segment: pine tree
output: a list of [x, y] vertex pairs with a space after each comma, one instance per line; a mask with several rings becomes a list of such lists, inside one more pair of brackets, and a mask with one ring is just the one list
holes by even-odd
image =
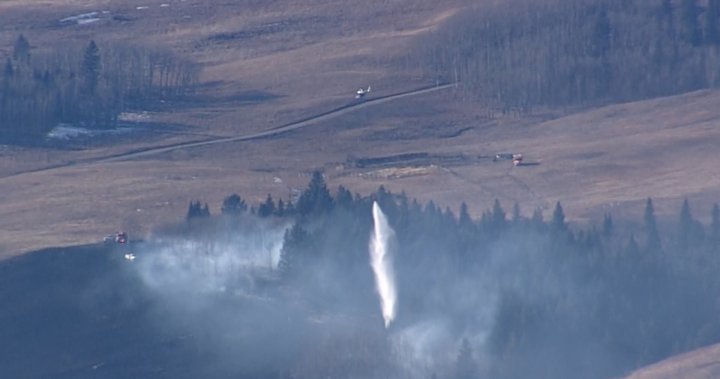
[[661, 249], [661, 245], [659, 233], [657, 228], [656, 219], [654, 214], [654, 210], [651, 198], [647, 198], [643, 219], [644, 221], [644, 228], [646, 235], [646, 241], [645, 250], [652, 252], [656, 252]]
[[3, 79], [6, 81], [10, 79], [14, 74], [14, 69], [11, 60], [8, 58], [6, 61], [3, 71]]
[[505, 229], [506, 223], [506, 214], [501, 205], [498, 199], [495, 199], [493, 206], [492, 212], [492, 216], [491, 227], [495, 232], [500, 232]]
[[25, 37], [21, 33], [17, 39], [15, 43], [13, 48], [13, 52], [12, 56], [15, 61], [25, 64], [28, 64], [30, 60], [30, 47], [29, 43]]
[[534, 211], [531, 219], [531, 223], [533, 227], [537, 230], [543, 230], [546, 226], [544, 220], [542, 209], [538, 207], [536, 207]]
[[317, 215], [330, 211], [333, 207], [333, 201], [322, 174], [318, 171], [314, 171], [311, 180], [308, 185], [308, 188], [303, 192], [298, 200], [296, 207], [297, 212], [302, 216]]
[[683, 36], [684, 40], [694, 46], [700, 46], [702, 43], [702, 30], [699, 21], [700, 8], [697, 3], [697, 0], [682, 0], [681, 11], [683, 26]]
[[708, 0], [708, 5], [707, 9], [705, 13], [705, 27], [704, 40], [706, 44], [711, 45], [720, 45], [720, 27], [718, 24], [718, 18], [720, 15], [720, 0]]
[[351, 192], [341, 185], [338, 189], [336, 197], [336, 202], [338, 206], [347, 209], [351, 209], [353, 202], [353, 198]]
[[597, 15], [594, 23], [593, 34], [591, 44], [590, 55], [597, 58], [606, 56], [610, 49], [611, 41], [611, 26], [606, 7], [602, 6]]
[[85, 85], [85, 89], [89, 91], [89, 95], [93, 96], [96, 92], [100, 74], [100, 63], [101, 61], [99, 49], [95, 42], [91, 41], [86, 48], [84, 52], [81, 68], [81, 75]]
[[693, 226], [693, 220], [690, 211], [689, 203], [687, 198], [685, 198], [682, 205], [679, 219], [678, 228], [678, 243], [682, 253], [688, 248], [690, 237]]
[[603, 228], [602, 233], [604, 238], [609, 240], [612, 236], [614, 229], [613, 222], [611, 214], [607, 213], [605, 215], [604, 213], [603, 224]]
[[522, 217], [519, 205], [516, 201], [513, 206], [512, 213], [512, 221], [516, 226], [522, 221]]
[[465, 231], [470, 231], [474, 229], [474, 224], [472, 218], [470, 217], [467, 204], [463, 202], [460, 207], [458, 223], [460, 230]]
[[268, 194], [265, 201], [263, 203], [259, 205], [257, 213], [259, 217], [268, 217], [274, 214], [275, 210], [275, 204], [270, 194]]
[[658, 17], [662, 25], [665, 32], [669, 37], [674, 38], [675, 34], [674, 12], [674, 8], [671, 0], [662, 0], [662, 2], [659, 11], [658, 10], [659, 15]]
[[210, 216], [209, 208], [207, 204], [201, 204], [200, 201], [191, 201], [189, 205], [188, 210], [186, 214], [186, 220], [189, 221], [196, 219], [207, 218]]
[[309, 262], [309, 256], [312, 252], [312, 243], [310, 234], [301, 227], [299, 223], [295, 223], [292, 228], [286, 231], [284, 237], [283, 245], [278, 266], [280, 272], [286, 278], [290, 278], [297, 277]]
[[556, 204], [553, 214], [553, 217], [550, 225], [552, 230], [559, 231], [568, 229], [565, 221], [565, 217], [563, 209], [559, 201]]
[[275, 216], [280, 217], [284, 217], [285, 215], [285, 204], [283, 200], [279, 198], [277, 207], [275, 211]]
[[247, 211], [247, 205], [243, 199], [237, 194], [232, 194], [224, 199], [222, 204], [221, 211], [222, 215], [238, 215]]
[[625, 251], [627, 257], [638, 257], [639, 255], [640, 249], [638, 244], [635, 239], [634, 234], [631, 234], [627, 245]]
[[716, 252], [720, 252], [720, 208], [716, 202], [713, 206], [711, 213], [710, 238], [711, 250]]

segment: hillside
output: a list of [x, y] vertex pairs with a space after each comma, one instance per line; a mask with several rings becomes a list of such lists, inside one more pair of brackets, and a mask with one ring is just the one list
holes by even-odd
[[[1, 315], [7, 322], [0, 333], [9, 338], [34, 335], [37, 324], [42, 338], [6, 348], [4, 356], [18, 375], [37, 358], [35, 341], [46, 347], [37, 354], [48, 358], [47, 367], [35, 367], [37, 375], [94, 376], [97, 370], [128, 367], [128, 375], [201, 375], [223, 370], [206, 361], [215, 351], [197, 351], [197, 344], [225, 334], [211, 325], [193, 335], [183, 334], [185, 324], [143, 333], [171, 311], [142, 292], [134, 272], [114, 249], [93, 245], [112, 232], [126, 230], [134, 241], [160, 235], [155, 231], [184, 220], [190, 200], [209, 204], [211, 214], [218, 214], [223, 199], [235, 192], [255, 206], [270, 194], [274, 199], [293, 200], [306, 186], [313, 170], [321, 170], [332, 192], [340, 185], [366, 196], [381, 187], [457, 212], [464, 201], [476, 219], [498, 199], [508, 214], [516, 202], [525, 217], [539, 210], [548, 221], [559, 201], [571, 226], [591, 230], [610, 212], [616, 222], [614, 251], [624, 251], [626, 241], [646, 243], [641, 217], [647, 198], [652, 197], [660, 228], [676, 227], [682, 199], [689, 199], [693, 217], [708, 226], [711, 206], [720, 201], [720, 176], [716, 164], [720, 142], [720, 90], [706, 89], [671, 96], [609, 105], [605, 99], [550, 109], [542, 102], [529, 113], [504, 112], [472, 98], [462, 84], [427, 72], [415, 61], [419, 46], [470, 8], [475, 12], [494, 2], [411, 0], [328, 1], [254, 0], [230, 1], [202, 0], [7, 0], [0, 3], [0, 64], [6, 60], [19, 33], [28, 38], [34, 57], [64, 44], [82, 46], [93, 40], [169, 50], [202, 66], [198, 87], [186, 97], [157, 99], [124, 115], [126, 121], [118, 131], [67, 139], [50, 139], [34, 146], [0, 145], [0, 271], [6, 285], [1, 295], [14, 305]], [[715, 377], [720, 348], [715, 345], [665, 360], [630, 374], [627, 379], [699, 378]], [[282, 291], [274, 302], [248, 295], [216, 317], [230, 320], [246, 304], [281, 315], [286, 301], [299, 314], [313, 306]], [[319, 333], [328, 316], [320, 306], [300, 319]], [[663, 356], [716, 340], [712, 329], [705, 337], [679, 347], [666, 343]], [[67, 330], [53, 331], [40, 309], [51, 309]], [[149, 345], [151, 359], [133, 367], [125, 363], [143, 359], [133, 344]], [[548, 287], [554, 284], [537, 264], [520, 256]], [[606, 358], [584, 341], [577, 357]], [[494, 158], [497, 153], [522, 153], [523, 164]], [[596, 287], [589, 286], [582, 309], [592, 309]], [[65, 356], [59, 354], [70, 337], [80, 340]], [[363, 295], [374, 300], [372, 286], [357, 282]], [[372, 85], [372, 93], [356, 100], [355, 90]], [[597, 361], [571, 360], [577, 368], [590, 367]], [[519, 272], [530, 290], [542, 288]], [[609, 356], [623, 360], [623, 351], [611, 350]], [[653, 346], [635, 338], [634, 343], [652, 351]], [[357, 244], [365, 255], [366, 232]], [[331, 342], [307, 354], [333, 349]], [[385, 337], [371, 328], [370, 340]], [[338, 326], [356, 321], [339, 317]], [[526, 320], [508, 318], [524, 328]], [[357, 337], [352, 333], [340, 336], [350, 341]], [[52, 247], [35, 255], [25, 252]], [[699, 260], [692, 263], [713, 272]], [[417, 245], [423, 238], [406, 238]], [[113, 287], [112, 279], [127, 286]], [[429, 259], [428, 267], [442, 267]], [[621, 367], [637, 367], [635, 360]], [[109, 337], [97, 343], [97, 334]], [[82, 350], [97, 347], [92, 355]], [[187, 355], [198, 361], [181, 361]], [[650, 333], [637, 327], [632, 332]]]
[[[371, 84], [377, 97], [436, 84], [416, 71], [403, 70], [402, 57], [422, 33], [461, 9], [464, 2], [400, 2], [357, 5], [351, 2], [334, 2], [312, 7], [303, 3], [279, 1], [241, 4], [177, 1], [166, 4], [69, 2], [61, 3], [3, 3], [4, 46], [10, 46], [15, 34], [23, 32], [38, 50], [60, 40], [115, 39], [168, 46], [203, 63], [204, 69], [197, 94], [181, 103], [164, 103], [147, 109], [136, 133], [60, 143], [59, 148], [3, 146], [0, 167], [2, 250], [5, 256], [40, 247], [95, 241], [112, 230], [125, 229], [133, 235], [145, 235], [158, 225], [183, 219], [189, 200], [202, 199], [216, 212], [222, 199], [234, 191], [257, 203], [270, 192], [275, 198], [286, 198], [306, 182], [306, 174], [314, 168], [323, 168], [331, 186], [343, 185], [364, 194], [380, 185], [455, 209], [465, 200], [476, 217], [497, 198], [508, 208], [516, 201], [527, 216], [540, 207], [548, 217], [555, 202], [561, 200], [573, 222], [596, 222], [601, 214], [609, 211], [620, 216], [638, 216], [645, 198], [654, 197], [659, 215], [673, 218], [683, 197], [689, 197], [696, 216], [705, 222], [719, 192], [714, 159], [719, 136], [715, 127], [720, 94], [711, 90], [659, 99], [604, 107], [563, 117], [561, 113], [537, 111], [533, 116], [497, 116], [471, 102], [460, 99], [452, 89], [377, 104], [308, 125], [291, 133], [257, 140], [183, 149], [135, 159], [102, 162], [103, 158], [159, 146], [252, 134], [352, 103], [355, 88]], [[418, 163], [398, 161], [383, 167], [354, 167], [353, 159], [394, 156], [409, 153], [427, 153], [435, 158]], [[66, 25], [57, 21], [73, 15], [105, 9], [121, 17], [102, 19], [89, 25]], [[508, 162], [491, 162], [495, 152], [522, 152], [530, 165], [514, 167]]]
[[638, 370], [625, 377], [625, 379], [668, 379], [681, 377], [687, 379], [694, 379], [715, 378], [720, 376], [720, 345], [714, 345], [687, 353], [675, 356], [660, 362]]

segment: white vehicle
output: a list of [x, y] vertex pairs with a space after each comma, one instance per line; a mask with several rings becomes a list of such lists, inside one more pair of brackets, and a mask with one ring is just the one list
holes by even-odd
[[367, 86], [369, 87], [366, 89], [361, 88], [356, 91], [356, 95], [355, 98], [358, 99], [363, 97], [369, 93], [371, 92], [371, 86]]

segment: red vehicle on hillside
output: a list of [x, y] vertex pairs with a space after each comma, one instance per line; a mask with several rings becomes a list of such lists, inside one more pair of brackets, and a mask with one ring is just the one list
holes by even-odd
[[127, 233], [123, 232], [118, 232], [115, 237], [115, 242], [120, 244], [124, 244], [128, 242], [128, 238]]

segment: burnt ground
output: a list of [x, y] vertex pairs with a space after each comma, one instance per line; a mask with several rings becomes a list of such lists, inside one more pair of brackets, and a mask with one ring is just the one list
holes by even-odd
[[[202, 315], [205, 322], [192, 322], [192, 317], [179, 317], [177, 313], [184, 308], [170, 307], [158, 294], [148, 290], [136, 273], [133, 266], [137, 261], [131, 262], [122, 258], [126, 250], [97, 245], [46, 249], [0, 262], [0, 342], [0, 378], [137, 378], [264, 377], [273, 367], [273, 363], [262, 357], [262, 349], [237, 351], [232, 364], [218, 362], [219, 353], [210, 349], [207, 340], [226, 334], [233, 339], [231, 331], [221, 333], [217, 330], [221, 316], [216, 314]], [[221, 309], [218, 313], [241, 314], [246, 307], [258, 308], [253, 300], [221, 296], [209, 298], [208, 309]], [[281, 328], [271, 331], [262, 326], [272, 323], [273, 313], [287, 316], [286, 312], [272, 312], [265, 307], [267, 323], [252, 326], [242, 337], [249, 342], [287, 332]]]
[[144, 293], [133, 276], [120, 252], [103, 246], [91, 245], [74, 248], [47, 249], [5, 261], [0, 266], [0, 297], [3, 307], [0, 313], [0, 339], [13, 342], [1, 344], [0, 365], [3, 377], [45, 377], [66, 378], [99, 377], [145, 377], [160, 372], [181, 377], [189, 361], [172, 356], [174, 351], [189, 349], [189, 345], [172, 340], [172, 336], [164, 333], [153, 320], [154, 313], [159, 311], [151, 298]]

